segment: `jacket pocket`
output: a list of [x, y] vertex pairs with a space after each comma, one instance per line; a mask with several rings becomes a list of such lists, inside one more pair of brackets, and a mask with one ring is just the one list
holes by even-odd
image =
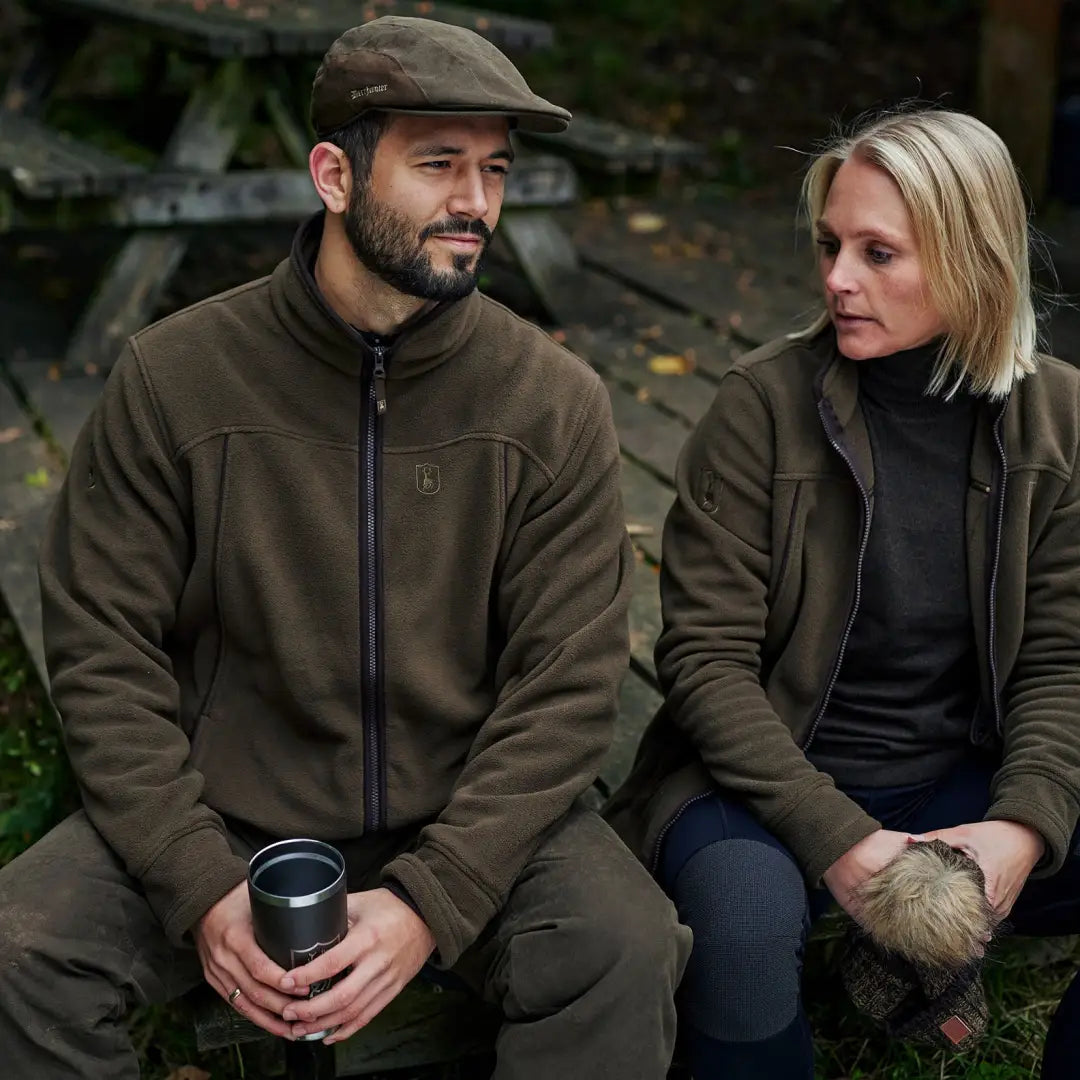
[[[781, 522], [786, 521], [779, 536], [774, 537], [774, 554], [773, 565], [778, 568], [772, 578], [773, 583], [769, 591], [768, 603], [771, 608], [784, 593], [793, 565], [799, 561], [793, 556], [801, 547], [802, 528], [799, 519], [799, 513], [803, 490], [803, 481], [796, 481], [790, 499], [790, 507], [785, 515], [782, 506], [777, 519]], [[780, 557], [776, 559], [776, 548], [778, 539], [780, 543]]]

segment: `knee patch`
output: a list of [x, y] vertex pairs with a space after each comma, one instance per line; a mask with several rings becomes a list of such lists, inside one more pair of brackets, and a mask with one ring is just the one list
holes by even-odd
[[701, 1034], [717, 1040], [745, 1042], [765, 1039], [788, 1027], [798, 1012], [802, 946], [805, 933], [807, 895], [800, 871], [790, 857], [766, 844], [742, 838], [714, 842], [695, 853], [680, 870], [672, 889], [682, 921], [692, 928], [695, 942], [680, 990], [680, 1010], [685, 1020]]

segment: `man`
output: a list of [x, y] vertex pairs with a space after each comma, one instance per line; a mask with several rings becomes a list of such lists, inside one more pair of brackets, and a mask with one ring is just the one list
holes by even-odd
[[[287, 1038], [335, 1027], [327, 1042], [348, 1038], [389, 1002], [426, 962], [454, 970], [504, 1010], [498, 1077], [663, 1077], [673, 1048], [673, 991], [688, 951], [687, 933], [640, 865], [579, 802], [606, 750], [625, 653], [630, 560], [618, 492], [618, 453], [605, 391], [593, 372], [534, 328], [474, 291], [479, 260], [500, 214], [513, 124], [560, 130], [570, 115], [533, 94], [505, 56], [472, 32], [423, 20], [385, 17], [344, 34], [329, 50], [313, 86], [311, 175], [327, 212], [305, 224], [275, 274], [182, 311], [132, 338], [79, 442], [42, 551], [41, 578], [51, 685], [86, 806], [0, 874], [0, 1038], [12, 1076], [44, 1078], [138, 1075], [122, 1018], [130, 1003], [165, 1000], [203, 979], [264, 1029]], [[245, 860], [267, 841], [306, 834], [337, 844], [348, 862], [350, 933], [337, 947], [290, 973], [277, 968], [253, 941]], [[332, 989], [306, 1001], [308, 986], [352, 967]]]

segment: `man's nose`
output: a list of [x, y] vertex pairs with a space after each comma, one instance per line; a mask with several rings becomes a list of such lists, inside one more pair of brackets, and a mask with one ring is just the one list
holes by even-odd
[[489, 206], [482, 173], [478, 170], [465, 169], [460, 172], [451, 195], [447, 203], [447, 208], [450, 213], [476, 219], [485, 217], [488, 212]]

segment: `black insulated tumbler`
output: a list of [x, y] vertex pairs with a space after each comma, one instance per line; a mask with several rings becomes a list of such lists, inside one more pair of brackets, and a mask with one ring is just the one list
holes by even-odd
[[[282, 968], [289, 970], [307, 963], [343, 939], [348, 929], [346, 877], [344, 859], [334, 846], [315, 840], [295, 839], [277, 842], [258, 851], [249, 862], [248, 883], [255, 939], [262, 950]], [[335, 976], [310, 987], [309, 998], [324, 991], [337, 980]], [[303, 1035], [303, 1040], [312, 1041], [326, 1037], [328, 1030]]]

